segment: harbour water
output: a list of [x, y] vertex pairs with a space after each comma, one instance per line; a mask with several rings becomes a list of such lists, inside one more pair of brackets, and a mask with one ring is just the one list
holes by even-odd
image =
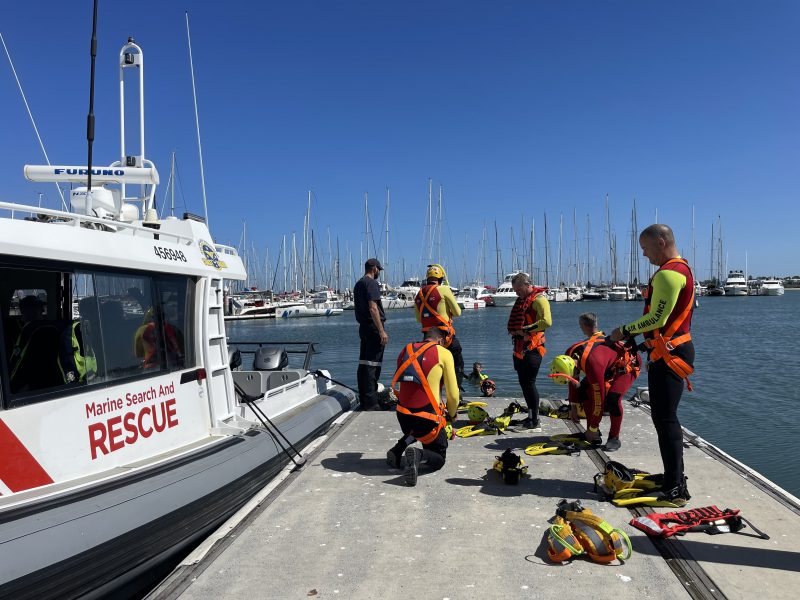
[[[800, 392], [796, 382], [800, 374], [800, 358], [794, 350], [797, 342], [796, 315], [800, 313], [800, 292], [789, 292], [780, 297], [700, 297], [700, 307], [694, 312], [692, 332], [697, 354], [692, 392], [684, 392], [679, 413], [681, 424], [761, 473], [795, 495], [800, 495], [800, 471], [793, 445], [800, 436]], [[355, 388], [359, 341], [352, 311], [337, 317], [226, 323], [229, 340], [316, 341], [321, 354], [312, 364], [330, 369], [336, 379]], [[454, 322], [462, 344], [467, 372], [476, 360], [497, 384], [500, 396], [520, 394], [512, 364], [510, 340], [504, 331], [509, 308], [490, 308], [466, 312]], [[641, 302], [580, 302], [576, 303], [551, 303], [554, 324], [547, 334], [548, 351], [537, 384], [543, 397], [558, 398], [566, 396], [564, 389], [546, 378], [546, 366], [551, 358], [582, 337], [576, 321], [580, 313], [590, 311], [597, 313], [601, 327], [607, 331], [642, 314]], [[403, 344], [421, 337], [412, 309], [387, 312], [387, 328], [390, 338], [380, 382], [389, 384], [396, 358]], [[636, 384], [646, 387], [646, 374], [642, 374]], [[608, 424], [604, 421], [600, 428], [606, 432]], [[624, 444], [625, 423], [621, 435]]]

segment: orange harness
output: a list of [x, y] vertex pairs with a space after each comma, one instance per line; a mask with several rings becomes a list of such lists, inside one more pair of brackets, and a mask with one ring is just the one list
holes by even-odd
[[[693, 390], [689, 377], [693, 372], [693, 368], [681, 358], [670, 354], [676, 347], [691, 340], [691, 333], [687, 332], [676, 337], [673, 337], [675, 333], [691, 314], [695, 299], [694, 286], [692, 286], [690, 301], [686, 305], [681, 313], [663, 333], [660, 328], [653, 331], [653, 338], [645, 338], [645, 344], [650, 351], [649, 361], [655, 361], [662, 358], [667, 366], [681, 378], [686, 380], [688, 392]], [[687, 261], [681, 258], [672, 258], [662, 265], [662, 268], [671, 263], [678, 263], [683, 264], [691, 271]]]
[[[631, 353], [626, 345], [624, 351], [606, 371], [605, 376], [605, 386], [607, 394], [611, 387], [613, 379], [617, 376], [628, 373], [633, 373], [636, 379], [640, 372], [640, 366], [636, 358], [635, 353]], [[580, 347], [584, 346], [579, 363], [579, 369], [586, 374], [586, 365], [589, 354], [593, 346], [601, 339], [605, 337], [603, 331], [598, 331], [584, 341], [576, 343], [567, 350], [566, 354], [570, 356]]]
[[427, 342], [415, 351], [411, 342], [405, 348], [407, 359], [399, 366], [394, 375], [391, 384], [392, 389], [394, 389], [400, 377], [410, 365], [414, 369], [422, 387], [435, 413], [423, 412], [415, 413], [398, 403], [395, 411], [411, 416], [427, 419], [435, 423], [436, 427], [427, 434], [416, 439], [423, 444], [429, 444], [437, 438], [441, 429], [445, 427], [446, 421], [438, 398], [433, 394], [426, 376], [417, 358], [436, 345], [436, 342]]
[[445, 348], [449, 347], [455, 334], [455, 330], [451, 322], [440, 314], [437, 309], [432, 306], [429, 300], [431, 294], [435, 291], [439, 284], [435, 285], [424, 286], [418, 293], [418, 297], [420, 301], [418, 308], [421, 316], [426, 312], [439, 323], [422, 327], [422, 332], [426, 332], [432, 327], [436, 327], [444, 332], [444, 341], [443, 345]]

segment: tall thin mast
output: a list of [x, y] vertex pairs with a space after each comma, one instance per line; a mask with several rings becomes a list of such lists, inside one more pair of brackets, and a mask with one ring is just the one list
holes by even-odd
[[[185, 13], [190, 66], [196, 126], [196, 132], [198, 144], [198, 149], [200, 166], [201, 186], [203, 201], [204, 213], [206, 224], [209, 225], [205, 182], [204, 177], [204, 166], [199, 123], [199, 118], [193, 62], [188, 11]], [[142, 155], [144, 153], [142, 148]]]

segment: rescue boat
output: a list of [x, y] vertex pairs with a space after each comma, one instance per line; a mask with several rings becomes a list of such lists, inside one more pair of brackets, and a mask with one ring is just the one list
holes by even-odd
[[[290, 347], [255, 344], [235, 348], [226, 340], [223, 300], [226, 280], [245, 280], [245, 268], [235, 249], [214, 243], [204, 219], [190, 215], [159, 221], [153, 207], [159, 172], [144, 154], [144, 109], [139, 106], [140, 138], [136, 156], [125, 154], [124, 121], [121, 125], [121, 159], [108, 166], [25, 166], [27, 179], [89, 186], [72, 190], [69, 210], [60, 211], [0, 202], [0, 303], [2, 403], [0, 409], [0, 593], [2, 598], [64, 598], [133, 595], [144, 573], [185, 551], [237, 511], [290, 460], [303, 464], [295, 449], [321, 434], [335, 418], [358, 403], [351, 390], [333, 383], [328, 372], [309, 370], [314, 344]], [[141, 48], [131, 39], [120, 51], [120, 115], [125, 115], [123, 71], [137, 69], [142, 90], [144, 62]], [[289, 366], [289, 353], [305, 357], [301, 365]]]

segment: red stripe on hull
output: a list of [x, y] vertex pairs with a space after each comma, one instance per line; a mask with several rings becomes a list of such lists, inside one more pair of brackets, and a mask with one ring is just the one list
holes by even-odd
[[4, 457], [0, 463], [0, 479], [12, 492], [16, 492], [52, 483], [53, 480], [11, 430], [0, 418], [0, 456]]

